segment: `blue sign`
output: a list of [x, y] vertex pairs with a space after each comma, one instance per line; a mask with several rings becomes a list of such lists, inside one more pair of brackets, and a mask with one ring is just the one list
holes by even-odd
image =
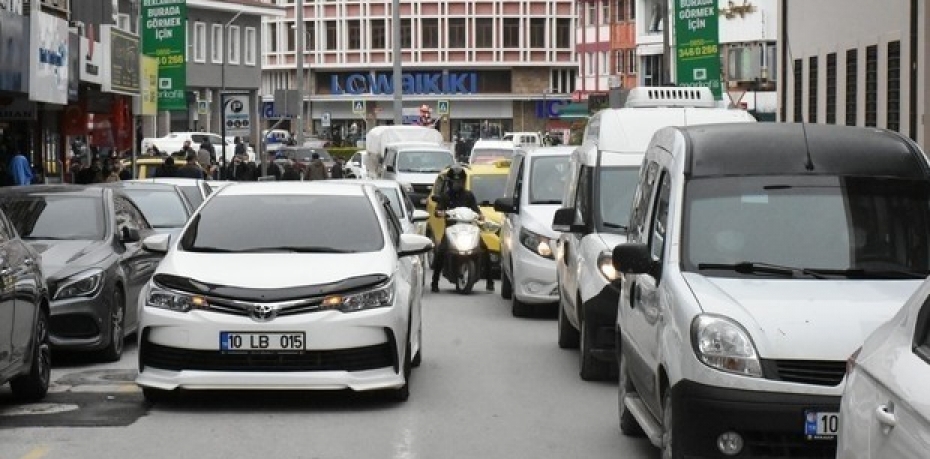
[[282, 117], [274, 111], [274, 101], [262, 101], [262, 117], [266, 119], [277, 118]]
[[558, 111], [559, 107], [569, 104], [569, 100], [548, 99], [536, 101], [535, 108], [535, 113], [537, 118], [558, 118]]
[[[478, 79], [477, 72], [422, 72], [420, 73], [403, 73], [402, 78], [402, 89], [404, 94], [475, 94], [478, 89]], [[335, 95], [348, 94], [354, 95], [367, 94], [394, 94], [392, 74], [387, 73], [355, 73], [347, 76], [331, 75], [331, 93]]]

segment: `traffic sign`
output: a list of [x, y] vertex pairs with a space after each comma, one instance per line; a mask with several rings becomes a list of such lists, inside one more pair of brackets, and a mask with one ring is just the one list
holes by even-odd
[[201, 115], [205, 115], [209, 113], [209, 102], [204, 100], [198, 100], [197, 106], [198, 108], [198, 114]]
[[331, 127], [331, 113], [329, 112], [323, 112], [321, 116], [321, 121], [322, 127]]
[[364, 100], [354, 100], [352, 103], [352, 110], [354, 114], [360, 115], [364, 115], [366, 112], [366, 104]]
[[226, 135], [237, 136], [248, 136], [251, 131], [251, 116], [249, 98], [247, 94], [223, 94], [223, 99], [224, 111], [223, 122], [225, 123]]
[[450, 113], [450, 105], [448, 100], [439, 100], [437, 103], [437, 114], [440, 115], [449, 115]]

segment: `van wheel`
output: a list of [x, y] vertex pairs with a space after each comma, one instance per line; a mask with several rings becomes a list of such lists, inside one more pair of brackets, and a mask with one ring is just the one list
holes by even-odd
[[584, 321], [581, 322], [580, 343], [580, 377], [586, 381], [599, 381], [609, 379], [610, 366], [608, 362], [603, 362], [596, 359], [592, 354], [591, 350], [594, 339], [587, 323]]
[[512, 295], [512, 315], [515, 317], [529, 317], [533, 310], [533, 305], [525, 303], [519, 300], [516, 295]]
[[512, 289], [512, 284], [510, 279], [506, 272], [502, 268], [501, 273], [501, 289], [500, 293], [502, 298], [506, 300], [511, 298], [513, 294]]
[[674, 415], [672, 405], [671, 389], [667, 388], [663, 400], [663, 432], [661, 440], [661, 455], [662, 459], [683, 459], [684, 456], [678, 450], [674, 435]]
[[558, 307], [558, 344], [560, 348], [567, 349], [577, 348], [579, 345], [579, 335], [577, 331], [568, 320], [565, 314], [565, 304], [562, 298], [561, 288], [559, 288], [560, 294], [560, 299]]

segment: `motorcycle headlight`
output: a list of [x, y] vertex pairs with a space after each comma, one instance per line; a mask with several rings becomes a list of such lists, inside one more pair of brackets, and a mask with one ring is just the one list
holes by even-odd
[[737, 323], [727, 318], [710, 315], [702, 315], [695, 318], [692, 325], [692, 344], [697, 357], [706, 365], [719, 370], [745, 376], [762, 377], [761, 365], [755, 347], [748, 333]]
[[482, 229], [483, 230], [488, 232], [497, 233], [500, 231], [501, 226], [499, 223], [488, 220], [486, 220], [480, 224]]
[[609, 281], [614, 281], [620, 276], [613, 264], [612, 257], [612, 253], [609, 251], [604, 251], [599, 254], [597, 262], [599, 272]]
[[187, 312], [193, 309], [208, 307], [208, 303], [205, 297], [198, 295], [164, 289], [154, 284], [148, 290], [146, 296], [146, 306], [170, 310], [178, 312]]
[[449, 246], [457, 252], [466, 253], [471, 253], [480, 243], [480, 232], [476, 226], [455, 225], [447, 230], [447, 236], [449, 239]]
[[519, 235], [519, 239], [522, 245], [531, 251], [542, 257], [552, 259], [554, 258], [552, 248], [552, 240], [546, 237], [522, 228]]
[[78, 273], [62, 280], [59, 284], [53, 299], [59, 300], [80, 297], [89, 297], [95, 295], [101, 287], [104, 275], [103, 269], [93, 269]]
[[321, 308], [325, 309], [338, 310], [342, 312], [353, 312], [384, 307], [389, 307], [393, 305], [395, 290], [395, 283], [393, 278], [388, 282], [381, 286], [365, 291], [356, 293], [341, 295], [331, 295], [324, 298]]

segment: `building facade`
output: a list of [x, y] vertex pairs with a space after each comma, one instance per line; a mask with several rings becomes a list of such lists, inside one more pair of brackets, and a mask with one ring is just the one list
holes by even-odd
[[822, 0], [815, 2], [779, 1], [780, 30], [778, 56], [780, 77], [778, 114], [779, 120], [788, 121], [878, 127], [896, 131], [913, 139], [926, 148], [928, 128], [924, 121], [926, 112], [928, 87], [926, 62], [930, 59], [926, 31], [930, 20], [925, 2], [914, 0], [892, 0], [880, 2], [865, 0]]
[[[577, 66], [573, 37], [575, 26], [575, 0], [400, 0], [400, 24], [403, 71], [403, 122], [415, 123], [424, 104], [448, 140], [455, 136], [474, 138], [486, 131], [491, 136], [510, 131], [541, 131], [558, 127], [557, 107], [568, 102], [576, 84]], [[393, 122], [392, 35], [392, 0], [339, 0], [323, 2], [280, 0], [278, 4], [289, 7], [286, 17], [266, 19], [264, 30], [262, 95], [265, 100], [266, 127], [278, 121], [272, 102], [275, 90], [300, 89], [304, 94], [305, 132], [313, 135], [342, 137], [353, 123], [364, 129]], [[297, 39], [304, 39], [305, 86], [299, 89], [295, 83]], [[305, 37], [296, 37], [295, 14], [298, 3], [303, 5]], [[284, 121], [283, 126], [295, 132], [298, 127]]]

